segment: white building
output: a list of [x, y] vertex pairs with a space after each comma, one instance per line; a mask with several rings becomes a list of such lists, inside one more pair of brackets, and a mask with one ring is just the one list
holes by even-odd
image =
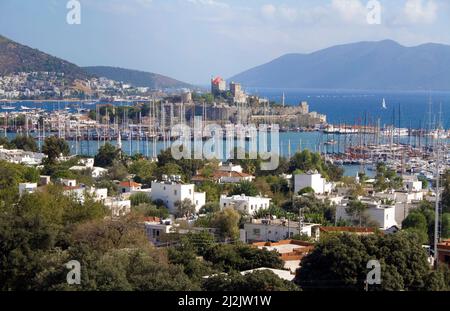
[[162, 220], [155, 218], [154, 219], [150, 219], [144, 222], [145, 228], [147, 235], [148, 238], [152, 243], [157, 244], [161, 242], [161, 237], [164, 235], [175, 231], [175, 228], [171, 220]]
[[84, 203], [85, 200], [87, 195], [91, 197], [95, 202], [102, 202], [104, 203], [107, 198], [108, 194], [108, 189], [106, 188], [102, 188], [86, 187], [83, 185], [78, 186], [74, 185], [76, 186], [65, 186], [64, 189], [64, 194], [68, 196], [72, 197], [82, 203]]
[[91, 172], [91, 176], [94, 178], [98, 178], [100, 177], [107, 172], [107, 169], [99, 167], [90, 166], [86, 166], [76, 165], [78, 166], [73, 166], [69, 168], [69, 170], [74, 171], [81, 171], [90, 170]]
[[403, 180], [403, 185], [405, 190], [409, 191], [416, 192], [422, 191], [422, 186], [423, 188], [422, 181], [417, 180], [417, 176], [413, 175], [411, 176], [402, 176]]
[[305, 188], [310, 187], [314, 190], [315, 194], [319, 194], [330, 193], [333, 189], [333, 184], [326, 181], [319, 173], [315, 172], [310, 172], [302, 174], [296, 174], [294, 177], [294, 189], [295, 193]]
[[42, 153], [30, 152], [19, 149], [6, 149], [2, 146], [0, 146], [0, 160], [4, 160], [8, 162], [17, 164], [34, 165], [40, 165], [43, 159], [47, 157], [46, 155]]
[[239, 211], [247, 213], [248, 215], [252, 215], [260, 210], [264, 209], [268, 209], [270, 205], [271, 198], [264, 197], [258, 196], [247, 196], [243, 194], [241, 195], [235, 195], [228, 197], [225, 195], [221, 195], [220, 200], [220, 204], [221, 208], [231, 207]]
[[217, 168], [221, 171], [231, 172], [235, 172], [242, 173], [243, 171], [243, 169], [241, 165], [234, 165], [234, 164], [230, 162], [227, 164], [220, 163], [219, 168]]
[[303, 223], [300, 229], [299, 227], [299, 223], [295, 221], [290, 221], [283, 219], [252, 219], [252, 221], [244, 224], [245, 236], [245, 241], [250, 242], [277, 241], [291, 238], [301, 233], [318, 240], [320, 233], [320, 224]]
[[141, 190], [142, 184], [134, 182], [135, 181], [125, 181], [119, 183], [119, 189], [120, 193], [127, 193], [135, 191]]
[[120, 198], [112, 197], [107, 197], [104, 202], [104, 205], [110, 209], [111, 211], [111, 216], [116, 217], [124, 216], [125, 215], [131, 212], [131, 201]]
[[[381, 203], [380, 201], [366, 200], [360, 200], [365, 204], [367, 204], [367, 208], [364, 213], [369, 219], [377, 223], [380, 229], [385, 230], [398, 225], [396, 221], [396, 215], [395, 211], [396, 209], [394, 205], [386, 205]], [[347, 213], [347, 211], [349, 200], [343, 202], [336, 207], [336, 219], [349, 220], [354, 220], [353, 215]]]
[[79, 164], [90, 168], [94, 167], [94, 158], [84, 158], [79, 160]]
[[66, 187], [76, 187], [77, 185], [77, 181], [74, 179], [69, 179], [59, 178], [58, 180], [60, 184], [61, 184]]
[[36, 191], [37, 187], [37, 183], [20, 183], [19, 186], [19, 195], [21, 196], [24, 194], [28, 193], [33, 193]]
[[182, 201], [188, 199], [194, 204], [197, 213], [204, 204], [205, 206], [206, 198], [206, 192], [194, 192], [194, 184], [183, 184], [182, 182], [176, 181], [166, 180], [168, 181], [153, 181], [151, 185], [151, 196], [153, 201], [162, 200], [168, 209], [171, 214], [175, 214], [176, 210], [175, 203], [178, 201]]

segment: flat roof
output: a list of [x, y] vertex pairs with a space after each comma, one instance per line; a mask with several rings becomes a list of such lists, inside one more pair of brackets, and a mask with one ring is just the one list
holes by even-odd
[[270, 251], [272, 251], [274, 250], [281, 254], [286, 253], [290, 253], [294, 251], [296, 249], [300, 249], [305, 248], [305, 246], [294, 244], [280, 244], [282, 245], [268, 246], [258, 246], [259, 249], [261, 249], [265, 248]]
[[295, 278], [295, 274], [292, 274], [290, 270], [285, 270], [277, 269], [262, 267], [260, 268], [258, 268], [250, 270], [239, 272], [243, 275], [250, 273], [252, 273], [255, 271], [269, 270], [273, 272], [275, 274], [282, 279], [289, 281], [291, 281]]

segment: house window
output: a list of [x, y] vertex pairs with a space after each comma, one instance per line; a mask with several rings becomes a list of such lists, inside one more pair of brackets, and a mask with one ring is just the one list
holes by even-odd
[[226, 207], [226, 203], [222, 204], [225, 206], [223, 207]]
[[189, 189], [189, 194], [192, 194], [192, 189]]
[[198, 205], [198, 200], [197, 201], [196, 199], [195, 204]]
[[163, 188], [164, 192], [166, 189], [165, 185]]
[[253, 233], [255, 236], [259, 236], [260, 234], [260, 229], [253, 229]]
[[177, 195], [177, 190], [174, 190], [174, 195]]

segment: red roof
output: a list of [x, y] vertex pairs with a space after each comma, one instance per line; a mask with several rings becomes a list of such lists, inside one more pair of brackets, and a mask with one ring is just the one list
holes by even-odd
[[220, 83], [223, 79], [219, 76], [215, 77], [217, 78], [214, 78], [212, 82], [214, 83], [212, 84], [216, 84], [216, 85]]
[[137, 183], [133, 181], [123, 181], [125, 182], [120, 182], [119, 186], [124, 187], [133, 188], [142, 186], [142, 184]]
[[80, 186], [64, 186], [63, 189], [67, 191], [68, 190], [77, 190], [83, 188]]
[[145, 217], [144, 220], [146, 222], [158, 222], [158, 224], [161, 220], [160, 218], [156, 217]]

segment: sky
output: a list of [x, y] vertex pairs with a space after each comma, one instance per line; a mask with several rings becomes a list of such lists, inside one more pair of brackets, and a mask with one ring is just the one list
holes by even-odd
[[79, 0], [81, 7], [81, 24], [68, 24], [66, 17], [69, 11], [66, 7], [69, 0], [0, 0], [0, 34], [18, 42], [83, 66], [96, 65], [107, 65], [160, 73], [190, 83], [206, 85], [211, 77], [218, 75], [227, 78], [245, 70], [272, 60], [287, 53], [308, 53], [335, 45], [363, 41], [394, 40], [406, 46], [413, 46], [429, 42], [450, 44], [450, 0], [379, 0], [381, 11], [379, 24], [369, 24], [367, 20], [369, 0], [153, 0]]

